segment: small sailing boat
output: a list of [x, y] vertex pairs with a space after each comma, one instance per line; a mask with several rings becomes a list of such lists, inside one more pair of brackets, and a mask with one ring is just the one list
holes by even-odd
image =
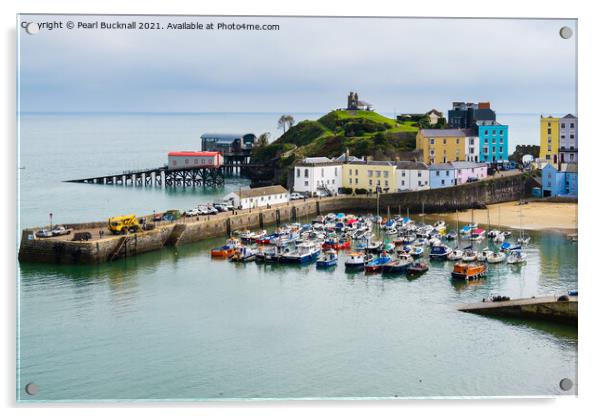
[[494, 252], [491, 249], [487, 248], [484, 249], [478, 252], [476, 257], [477, 261], [485, 262], [486, 261], [488, 256]]
[[508, 256], [507, 259], [507, 263], [510, 264], [521, 264], [526, 262], [527, 258], [526, 254], [524, 253], [520, 250], [512, 250]]
[[460, 249], [454, 249], [447, 255], [447, 259], [452, 261], [461, 260], [464, 254], [464, 251]]
[[491, 252], [487, 257], [487, 262], [491, 264], [496, 264], [501, 263], [505, 261], [506, 257], [505, 253], [501, 252]]

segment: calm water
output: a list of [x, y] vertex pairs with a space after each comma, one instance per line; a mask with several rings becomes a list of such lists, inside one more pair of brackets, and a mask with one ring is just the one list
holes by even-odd
[[[100, 266], [60, 266], [20, 264], [18, 396], [23, 401], [239, 398], [519, 395], [562, 395], [557, 383], [565, 376], [576, 380], [577, 330], [566, 326], [488, 318], [457, 312], [456, 305], [496, 294], [518, 297], [564, 293], [577, 287], [577, 248], [558, 233], [536, 234], [527, 252], [529, 262], [522, 267], [492, 266], [488, 279], [471, 284], [453, 284], [449, 278], [451, 263], [433, 264], [428, 274], [413, 280], [345, 273], [343, 266], [331, 271], [317, 271], [314, 267], [239, 265], [209, 259], [208, 250], [222, 239], [172, 248]], [[44, 224], [50, 211], [58, 222], [94, 220], [123, 212], [148, 212], [154, 209], [183, 208], [220, 197], [216, 192], [151, 190], [63, 183], [59, 180], [164, 163], [164, 153], [175, 148], [199, 148], [198, 136], [205, 131], [275, 130], [276, 115], [91, 116], [25, 116], [21, 126], [21, 226]], [[30, 381], [40, 385], [40, 393], [33, 398], [22, 393], [22, 387]], [[245, 185], [244, 181], [230, 181], [223, 192]]]

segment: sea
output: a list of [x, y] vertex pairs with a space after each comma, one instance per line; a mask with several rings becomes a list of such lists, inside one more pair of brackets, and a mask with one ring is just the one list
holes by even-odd
[[[532, 241], [526, 250], [528, 261], [524, 266], [493, 265], [487, 279], [465, 285], [450, 281], [451, 263], [434, 263], [426, 274], [415, 279], [346, 273], [342, 265], [328, 271], [318, 271], [313, 264], [304, 267], [250, 264], [241, 265], [210, 259], [209, 248], [222, 244], [223, 238], [175, 247], [101, 265], [72, 266], [18, 263], [17, 400], [23, 402], [160, 401], [228, 400], [233, 399], [549, 396], [577, 393], [577, 329], [565, 325], [486, 317], [459, 312], [457, 306], [499, 294], [514, 298], [563, 294], [577, 287], [577, 246], [557, 231], [532, 232]], [[168, 209], [187, 209], [248, 185], [245, 179], [228, 178], [223, 189], [159, 189], [70, 183], [66, 180], [164, 165], [167, 151], [200, 149], [200, 135], [206, 132], [270, 132], [272, 139], [278, 137], [278, 113], [212, 113], [142, 114], [24, 113], [19, 117], [18, 170], [18, 239], [21, 228], [49, 225], [51, 212], [53, 224], [103, 220], [111, 216], [130, 213], [141, 214]], [[539, 143], [539, 114], [498, 114], [498, 121], [509, 124], [510, 146]], [[560, 390], [559, 381], [569, 377], [575, 384], [571, 391]], [[316, 119], [321, 114], [293, 113], [295, 120]], [[32, 396], [23, 390], [29, 382], [38, 385], [38, 393]]]

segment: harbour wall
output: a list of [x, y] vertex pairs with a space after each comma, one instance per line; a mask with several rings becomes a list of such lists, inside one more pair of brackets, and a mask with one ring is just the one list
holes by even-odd
[[498, 302], [484, 302], [471, 305], [467, 305], [459, 308], [460, 311], [493, 316], [552, 321], [573, 325], [577, 325], [578, 321], [578, 298], [572, 296], [563, 301], [559, 301], [556, 297], [551, 296], [549, 297], [543, 297], [513, 300]]
[[[268, 208], [249, 210], [240, 210], [235, 213], [226, 213], [211, 217], [200, 217], [168, 223], [160, 223], [152, 230], [121, 236], [108, 235], [102, 238], [85, 241], [73, 241], [55, 238], [44, 239], [36, 238], [35, 233], [39, 227], [22, 230], [18, 261], [61, 264], [97, 264], [161, 249], [165, 246], [190, 243], [212, 238], [226, 236], [237, 230], [262, 228], [286, 222], [305, 221], [316, 215], [330, 212], [349, 211], [378, 211], [385, 216], [388, 210], [392, 215], [398, 212], [405, 213], [408, 208], [412, 213], [424, 212], [442, 212], [459, 209], [467, 209], [479, 204], [489, 204], [520, 199], [526, 195], [526, 178], [521, 175], [513, 175], [454, 187], [421, 191], [365, 196], [343, 196], [295, 201]], [[96, 233], [102, 229], [106, 229], [107, 223], [103, 221], [63, 225], [74, 230], [92, 230]]]

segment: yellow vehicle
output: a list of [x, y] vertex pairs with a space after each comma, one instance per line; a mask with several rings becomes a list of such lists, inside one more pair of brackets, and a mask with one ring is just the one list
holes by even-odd
[[141, 230], [141, 227], [135, 215], [126, 215], [114, 217], [109, 218], [108, 222], [109, 230], [114, 234], [125, 234], [128, 232], [137, 232]]

